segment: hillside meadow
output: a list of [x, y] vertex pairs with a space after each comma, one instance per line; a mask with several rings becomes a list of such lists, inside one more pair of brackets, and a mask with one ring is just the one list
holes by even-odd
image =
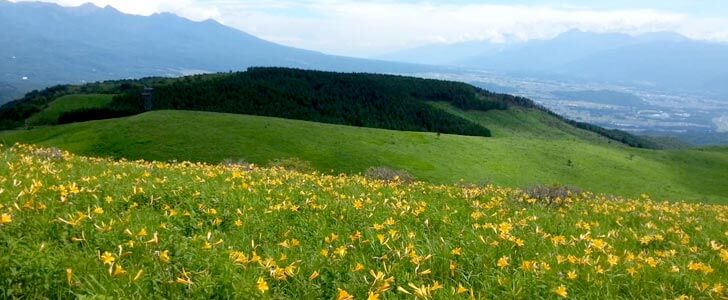
[[718, 203], [728, 203], [728, 152], [720, 148], [691, 150], [650, 150], [625, 147], [593, 133], [578, 129], [537, 111], [524, 109], [495, 110], [486, 112], [464, 112], [451, 107], [444, 107], [492, 129], [494, 137], [488, 138], [429, 133], [395, 131], [317, 123], [256, 116], [184, 111], [155, 111], [131, 117], [25, 130], [0, 132], [0, 141], [9, 146], [17, 142], [56, 147], [83, 155], [163, 161], [173, 160], [215, 163], [226, 161], [244, 161], [261, 165], [293, 158], [307, 162], [315, 169], [330, 174], [364, 172], [368, 167], [384, 166], [408, 171], [420, 180], [438, 184], [465, 183], [493, 183], [497, 185], [522, 188], [537, 185], [568, 185], [593, 192], [634, 197], [646, 192], [660, 200], [685, 200]]
[[0, 250], [0, 294], [4, 298], [107, 298], [200, 298], [390, 299], [397, 298], [442, 299], [464, 298], [583, 299], [625, 298], [670, 299], [719, 299], [727, 296], [728, 260], [728, 206], [655, 201], [648, 194], [631, 199], [588, 193], [567, 193], [557, 198], [527, 194], [520, 190], [489, 185], [434, 185], [421, 182], [382, 181], [355, 176], [308, 173], [246, 165], [217, 165], [184, 162], [176, 163], [116, 160], [78, 156], [58, 150], [19, 145], [0, 148]]

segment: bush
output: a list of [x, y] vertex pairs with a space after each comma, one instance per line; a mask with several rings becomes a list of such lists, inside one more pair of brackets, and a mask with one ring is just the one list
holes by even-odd
[[408, 172], [403, 170], [397, 170], [386, 167], [381, 166], [379, 167], [369, 167], [364, 174], [365, 177], [370, 179], [386, 181], [387, 182], [400, 182], [409, 183], [415, 181], [415, 177]]

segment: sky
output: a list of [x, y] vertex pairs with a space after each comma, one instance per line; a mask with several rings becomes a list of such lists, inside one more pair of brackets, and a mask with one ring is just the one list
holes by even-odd
[[728, 42], [728, 0], [601, 0], [597, 1], [575, 0], [486, 0], [482, 1], [468, 0], [434, 1], [410, 0], [310, 0], [297, 1], [229, 0], [44, 0], [67, 6], [76, 6], [88, 2], [101, 6], [110, 5], [125, 13], [144, 15], [163, 12], [169, 12], [197, 21], [211, 19], [268, 40], [286, 45], [333, 54], [362, 57], [374, 57], [399, 50], [436, 43], [452, 43], [482, 40], [497, 42], [521, 41], [550, 38], [571, 29], [595, 32], [618, 32], [632, 34], [660, 31], [676, 32], [692, 38], [720, 42]]

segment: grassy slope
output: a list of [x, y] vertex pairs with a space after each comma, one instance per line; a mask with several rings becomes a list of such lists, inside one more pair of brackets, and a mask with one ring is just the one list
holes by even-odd
[[[0, 258], [0, 291], [4, 298], [51, 299], [81, 298], [146, 299], [151, 295], [164, 299], [225, 299], [229, 298], [298, 299], [343, 299], [348, 293], [365, 300], [370, 292], [382, 293], [380, 299], [414, 299], [412, 286], [443, 287], [429, 290], [433, 299], [470, 299], [510, 299], [557, 299], [556, 292], [574, 299], [677, 299], [724, 299], [728, 269], [728, 252], [725, 248], [728, 206], [678, 203], [657, 203], [644, 198], [632, 200], [610, 200], [587, 194], [573, 196], [552, 206], [544, 200], [524, 198], [520, 192], [493, 186], [479, 187], [434, 186], [423, 183], [408, 185], [378, 182], [359, 177], [305, 174], [277, 169], [252, 169], [220, 166], [126, 162], [92, 159], [28, 147], [0, 148]], [[383, 273], [376, 281], [371, 274]], [[453, 295], [461, 285], [461, 295]]]
[[59, 118], [63, 113], [86, 108], [98, 108], [106, 106], [111, 102], [114, 95], [104, 94], [89, 94], [85, 95], [77, 94], [60, 97], [50, 103], [46, 109], [34, 115], [28, 119], [29, 123], [35, 125], [42, 125], [55, 124]]
[[521, 187], [530, 185], [559, 183], [573, 185], [591, 191], [631, 196], [646, 192], [660, 198], [696, 200], [728, 203], [728, 172], [728, 152], [721, 150], [704, 150], [658, 151], [633, 149], [607, 143], [598, 136], [568, 127], [548, 127], [550, 117], [530, 111], [509, 110], [474, 114], [463, 113], [493, 128], [496, 138], [469, 137], [361, 128], [252, 116], [194, 112], [158, 111], [128, 118], [75, 124], [33, 130], [0, 133], [0, 141], [7, 143], [20, 142], [56, 146], [85, 155], [109, 155], [134, 159], [141, 158], [152, 160], [182, 160], [216, 162], [226, 159], [244, 159], [249, 162], [264, 163], [277, 158], [296, 157], [309, 161], [318, 169], [339, 172], [360, 172], [371, 166], [386, 166], [408, 170], [420, 179], [441, 183], [462, 180], [477, 183], [489, 181], [497, 184]]

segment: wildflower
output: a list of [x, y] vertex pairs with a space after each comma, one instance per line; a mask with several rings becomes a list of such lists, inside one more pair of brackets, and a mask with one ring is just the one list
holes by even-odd
[[104, 212], [103, 208], [99, 207], [97, 207], [93, 210], [94, 214], [98, 215], [102, 215]]
[[564, 298], [568, 296], [567, 288], [563, 285], [561, 285], [554, 290], [554, 294], [555, 294], [560, 297]]
[[309, 280], [313, 280], [319, 277], [320, 273], [319, 275], [319, 272], [315, 271], [309, 276]]
[[169, 251], [168, 250], [164, 250], [160, 252], [159, 253], [159, 260], [165, 263], [169, 263], [170, 259], [169, 255]]
[[67, 282], [69, 286], [73, 286], [73, 270], [71, 268], [67, 268], [66, 271], [66, 276]]
[[258, 290], [262, 293], [266, 293], [269, 289], [267, 282], [262, 278], [264, 277], [259, 277], [256, 282], [256, 286]]
[[102, 264], [108, 265], [106, 264], [110, 265], [114, 263], [115, 259], [113, 255], [109, 252], [105, 252], [101, 255], [100, 260], [104, 263]]
[[112, 266], [114, 270], [112, 274], [114, 276], [121, 276], [127, 273], [120, 264], [116, 264]]
[[510, 260], [509, 257], [505, 256], [502, 256], [497, 262], [497, 266], [501, 269], [505, 268], [506, 267], [510, 264], [509, 261]]
[[356, 272], [360, 271], [364, 269], [364, 265], [360, 263], [357, 263], [354, 268], [353, 271]]
[[339, 300], [352, 300], [355, 298], [351, 295], [346, 291], [342, 289], [338, 289], [338, 294], [336, 299]]
[[618, 265], [617, 264], [619, 260], [619, 257], [615, 256], [616, 255], [609, 254], [607, 260], [607, 261], [611, 267], [612, 266]]
[[458, 247], [453, 249], [452, 248], [451, 254], [456, 256], [460, 256], [462, 252], [460, 247]]
[[177, 277], [175, 282], [179, 284], [190, 285], [194, 284], [193, 283], [190, 278], [188, 272], [183, 269], [182, 272], [182, 274], [178, 277]]
[[723, 294], [725, 290], [725, 287], [720, 283], [716, 283], [710, 291], [715, 294], [719, 295], [719, 296]]
[[461, 294], [469, 291], [469, 289], [465, 288], [460, 282], [457, 287], [455, 293], [457, 294]]
[[340, 246], [334, 250], [334, 254], [338, 255], [338, 256], [343, 258], [346, 254], [347, 253], [347, 249], [346, 246]]
[[12, 222], [12, 217], [10, 214], [4, 213], [1, 215], [0, 216], [0, 225], [8, 224], [8, 223]]
[[562, 236], [558, 235], [560, 236], [555, 236], [551, 237], [551, 241], [554, 246], [563, 245], [564, 245], [566, 244], [566, 240], [564, 236]]
[[379, 294], [377, 294], [373, 292], [369, 292], [367, 298], [367, 300], [379, 300]]
[[577, 277], [576, 271], [572, 270], [572, 271], [567, 272], [567, 279], [571, 280], [575, 280], [578, 276]]
[[535, 269], [536, 267], [536, 261], [524, 260], [521, 264], [520, 268], [525, 271], [531, 271]]

